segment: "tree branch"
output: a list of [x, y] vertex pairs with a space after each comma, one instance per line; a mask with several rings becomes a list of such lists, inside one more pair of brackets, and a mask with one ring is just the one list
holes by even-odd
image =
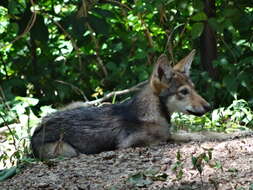
[[[94, 31], [88, 22], [86, 22], [86, 25], [88, 29], [91, 33], [90, 34], [92, 40], [95, 46], [95, 55], [98, 63], [100, 67], [101, 67], [105, 77], [109, 76], [108, 75], [108, 72], [105, 66], [101, 57], [100, 58], [99, 49], [100, 49], [98, 41], [94, 36], [93, 34], [95, 33]], [[86, 17], [88, 17], [88, 7], [85, 1], [86, 0], [82, 0], [82, 3], [81, 8], [78, 12], [78, 15]]]
[[85, 107], [99, 104], [106, 100], [107, 100], [112, 97], [125, 94], [129, 94], [128, 93], [136, 91], [140, 89], [140, 87], [144, 86], [149, 81], [145, 80], [147, 81], [144, 81], [128, 89], [121, 90], [119, 91], [115, 91], [111, 92], [103, 97], [99, 99], [87, 102], [85, 102], [80, 106], [84, 106]]
[[83, 96], [84, 100], [88, 102], [89, 100], [88, 99], [82, 90], [70, 83], [63, 81], [59, 80], [55, 80], [56, 82], [66, 85], [70, 86], [72, 89], [79, 93]]
[[7, 129], [10, 133], [13, 139], [13, 144], [15, 148], [15, 150], [18, 150], [17, 147], [16, 141], [14, 133], [10, 127], [9, 126], [5, 119], [1, 114], [0, 116], [2, 119]]
[[67, 37], [70, 40], [73, 47], [77, 53], [79, 64], [80, 69], [82, 68], [82, 64], [81, 53], [80, 49], [77, 45], [75, 41], [69, 33], [65, 30], [61, 24], [53, 19], [53, 17], [52, 17], [49, 15], [48, 15], [50, 19], [51, 19], [53, 23], [57, 25]]

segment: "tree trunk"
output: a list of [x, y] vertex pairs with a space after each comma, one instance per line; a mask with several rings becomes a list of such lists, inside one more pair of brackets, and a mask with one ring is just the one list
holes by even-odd
[[[213, 67], [212, 63], [216, 58], [217, 60], [217, 50], [216, 37], [215, 33], [210, 26], [207, 21], [205, 21], [204, 28], [204, 30], [201, 36], [200, 37], [200, 49], [201, 59], [201, 63], [203, 67], [209, 74], [213, 79], [217, 79], [218, 78], [218, 74], [217, 70]], [[208, 18], [215, 17], [215, 0], [204, 0], [204, 4], [205, 6], [204, 10]]]

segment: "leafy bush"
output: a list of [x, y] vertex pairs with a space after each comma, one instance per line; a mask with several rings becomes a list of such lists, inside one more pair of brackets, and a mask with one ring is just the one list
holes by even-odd
[[[200, 61], [200, 55], [196, 56], [192, 74], [197, 87], [216, 107], [229, 105], [236, 95], [252, 103], [253, 88], [251, 82], [251, 75], [253, 66], [252, 47], [253, 8], [249, 1], [242, 0], [238, 1], [230, 0], [225, 2], [220, 0], [216, 1], [213, 11], [217, 14], [210, 18], [204, 10], [205, 6], [202, 0], [188, 1], [184, 0], [176, 1], [155, 0], [119, 1], [74, 1], [58, 0], [53, 2], [48, 0], [44, 1], [37, 1], [36, 5], [26, 1], [15, 1], [11, 0], [0, 2], [0, 75], [1, 87], [7, 101], [11, 101], [17, 96], [34, 97], [40, 100], [38, 106], [52, 104], [56, 106], [75, 100], [91, 99], [96, 88], [100, 88], [106, 93], [116, 89], [124, 89], [148, 78], [153, 64], [159, 55], [164, 52], [168, 54], [174, 63], [187, 54], [191, 49], [195, 48], [200, 52], [201, 36], [204, 31], [207, 22], [216, 33], [218, 59], [213, 62], [213, 66], [218, 72], [218, 79], [211, 78], [207, 70], [203, 70], [203, 65]], [[208, 91], [206, 87], [208, 82]]]

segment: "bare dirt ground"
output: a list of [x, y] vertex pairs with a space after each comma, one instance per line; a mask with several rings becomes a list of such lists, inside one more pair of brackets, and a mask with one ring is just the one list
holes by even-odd
[[[169, 143], [150, 147], [140, 148], [132, 148], [102, 153], [95, 155], [81, 155], [75, 158], [62, 160], [54, 160], [49, 162], [30, 165], [12, 178], [4, 182], [0, 183], [0, 190], [11, 189], [11, 190], [32, 189], [50, 189], [54, 190], [63, 189], [89, 189], [94, 190], [107, 189], [116, 190], [120, 189], [124, 190], [131, 189], [162, 189], [175, 190], [200, 189], [211, 190], [215, 189], [220, 190], [234, 190], [253, 189], [253, 137], [230, 140], [222, 142], [210, 142], [198, 143], [194, 142], [182, 144], [177, 144]], [[208, 164], [204, 162], [201, 177], [197, 170], [193, 168], [192, 161], [192, 156], [197, 156], [211, 148], [212, 148], [212, 159]], [[178, 169], [182, 168], [183, 174], [181, 179], [176, 177], [176, 172], [171, 169], [177, 165]], [[179, 150], [181, 157], [179, 163], [176, 155]], [[216, 168], [214, 163], [221, 167]]]

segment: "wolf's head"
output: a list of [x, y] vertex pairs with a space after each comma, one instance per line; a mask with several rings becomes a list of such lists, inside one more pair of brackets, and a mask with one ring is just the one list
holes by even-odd
[[177, 112], [181, 112], [187, 114], [192, 114], [198, 116], [200, 116], [211, 110], [209, 103], [199, 95], [196, 91], [192, 82], [189, 77], [191, 64], [193, 60], [195, 53], [194, 49], [190, 54], [177, 63], [174, 67], [171, 67], [166, 55], [162, 54], [158, 59], [157, 63], [153, 71], [152, 75], [150, 79], [150, 85], [154, 93], [159, 96], [159, 97], [162, 102], [167, 108], [170, 113]]

